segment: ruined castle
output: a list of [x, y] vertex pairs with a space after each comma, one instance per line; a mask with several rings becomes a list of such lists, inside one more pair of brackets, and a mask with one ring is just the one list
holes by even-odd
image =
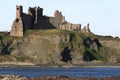
[[12, 28], [10, 32], [10, 36], [19, 36], [19, 37], [23, 36], [25, 31], [30, 29], [32, 30], [47, 29], [61, 29], [75, 31], [86, 32], [90, 32], [89, 26], [89, 22], [82, 30], [81, 28], [81, 24], [75, 24], [68, 22], [65, 20], [65, 16], [61, 15], [63, 14], [57, 10], [54, 12], [54, 16], [52, 17], [44, 16], [43, 13], [43, 8], [37, 7], [31, 8], [30, 6], [28, 9], [28, 14], [24, 13], [23, 12], [23, 7], [21, 5], [17, 5], [16, 8], [16, 17], [12, 25]]

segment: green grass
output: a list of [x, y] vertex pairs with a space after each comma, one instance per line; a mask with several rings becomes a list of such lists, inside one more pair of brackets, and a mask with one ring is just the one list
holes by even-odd
[[14, 56], [18, 62], [32, 62], [32, 58], [31, 58], [27, 56]]
[[106, 59], [98, 52], [100, 51], [96, 51], [93, 49], [87, 49], [87, 51], [91, 54], [98, 60], [105, 61]]
[[32, 58], [31, 58], [27, 56], [19, 56], [7, 55], [0, 55], [0, 62], [17, 62], [15, 61], [22, 62], [32, 62]]
[[0, 39], [3, 40], [8, 40], [12, 38], [9, 36], [9, 32], [0, 32]]
[[120, 41], [120, 38], [111, 36], [108, 36], [96, 35], [98, 39], [103, 40], [109, 40]]
[[31, 35], [32, 34], [41, 35], [45, 35], [58, 34], [69, 34], [71, 32], [67, 30], [52, 29], [47, 29], [45, 30], [28, 30], [25, 32], [25, 36]]

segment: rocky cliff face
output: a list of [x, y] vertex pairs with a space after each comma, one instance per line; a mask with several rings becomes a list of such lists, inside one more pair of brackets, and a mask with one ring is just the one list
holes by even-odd
[[[77, 59], [79, 59], [78, 63], [79, 62], [80, 62], [81, 59], [82, 61], [82, 54], [79, 52], [78, 54], [75, 50], [73, 53], [72, 48], [73, 44], [72, 46], [70, 39], [72, 40], [71, 33], [69, 31], [63, 32], [59, 30], [57, 31], [58, 30], [51, 32], [49, 34], [49, 31], [47, 32], [42, 33], [41, 31], [39, 35], [39, 33], [37, 34], [33, 34], [27, 35], [27, 36], [23, 38], [18, 40], [14, 39], [13, 42], [13, 46], [14, 48], [12, 49], [10, 54], [12, 55], [19, 56], [28, 56], [34, 60], [31, 60], [35, 63], [40, 64], [62, 64], [64, 62], [71, 62], [73, 61], [74, 63], [74, 59], [72, 57], [76, 56], [76, 60]], [[77, 56], [75, 55], [79, 55]], [[74, 53], [76, 54], [73, 54]]]
[[115, 50], [116, 52], [116, 53], [120, 54], [120, 40], [100, 40], [101, 43], [106, 46], [110, 48], [111, 49]]
[[84, 61], [91, 61], [95, 60], [111, 62], [119, 62], [119, 58], [116, 56], [119, 55], [120, 50], [119, 49], [120, 45], [119, 44], [119, 40], [110, 40], [110, 41], [103, 39], [99, 41], [92, 33], [92, 37], [90, 33], [86, 34], [82, 34], [82, 33], [60, 30], [39, 30], [37, 31], [30, 31], [26, 32], [25, 36], [21, 38], [15, 37], [9, 37], [6, 41], [5, 37], [1, 36], [0, 48], [1, 54], [6, 55], [4, 54], [8, 54], [13, 57], [12, 58], [12, 60], [14, 56], [19, 62], [19, 60], [24, 61], [30, 61], [37, 64], [62, 64], [66, 63], [79, 64], [83, 62]]
[[11, 55], [22, 56], [28, 56], [32, 58], [33, 58], [33, 62], [40, 63], [40, 64], [53, 63], [59, 63], [60, 61], [60, 54], [61, 52], [60, 47], [60, 43], [64, 37], [65, 36], [61, 37], [56, 34], [54, 35], [49, 35], [49, 34], [45, 36], [37, 35], [31, 34], [33, 35], [30, 35], [18, 42], [16, 42], [15, 46], [14, 44], [15, 48], [11, 51]]
[[114, 55], [116, 56], [113, 56], [109, 57], [109, 61], [110, 60], [114, 58], [114, 60], [118, 61], [119, 63], [120, 61], [120, 39], [108, 39], [110, 40], [104, 39], [100, 39], [100, 43], [105, 46], [109, 48], [109, 51], [114, 51], [113, 54]]

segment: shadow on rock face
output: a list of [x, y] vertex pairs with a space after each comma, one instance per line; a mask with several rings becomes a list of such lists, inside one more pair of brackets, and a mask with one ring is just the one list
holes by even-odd
[[90, 61], [97, 60], [96, 55], [97, 55], [101, 56], [96, 52], [99, 52], [101, 47], [102, 47], [102, 46], [98, 39], [94, 38], [96, 39], [86, 38], [85, 38], [83, 42], [83, 44], [85, 47], [85, 51], [83, 56], [83, 60], [86, 61]]
[[98, 39], [93, 39], [93, 42], [95, 42], [97, 46], [97, 47], [99, 51], [101, 46], [102, 48], [102, 46]]
[[13, 41], [8, 41], [5, 45], [2, 38], [3, 37], [0, 37], [0, 41], [2, 45], [3, 49], [2, 47], [1, 54], [6, 55], [6, 54], [10, 54], [10, 50], [8, 49], [12, 42]]
[[70, 54], [71, 51], [68, 46], [66, 47], [65, 47], [61, 54], [62, 58], [62, 61], [65, 62], [72, 61], [72, 58]]
[[91, 48], [94, 43], [95, 43], [95, 47], [96, 45], [99, 52], [100, 48], [101, 46], [102, 48], [102, 46], [98, 39], [94, 38], [96, 39], [85, 38], [83, 42], [83, 45], [87, 48]]
[[96, 57], [87, 51], [85, 51], [83, 57], [83, 61], [91, 61], [96, 60]]

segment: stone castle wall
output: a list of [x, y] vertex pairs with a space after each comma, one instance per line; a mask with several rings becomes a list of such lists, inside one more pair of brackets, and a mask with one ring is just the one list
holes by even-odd
[[81, 29], [81, 25], [79, 24], [74, 24], [66, 22], [65, 22], [61, 24], [60, 23], [59, 29], [61, 29], [62, 31], [62, 29], [66, 30], [75, 31], [80, 31]]
[[[33, 8], [29, 7], [28, 12], [28, 14], [24, 13], [23, 14], [23, 9], [21, 5], [17, 5], [16, 8], [16, 18], [13, 23], [12, 28], [10, 32], [10, 36], [23, 36], [23, 35], [25, 31], [30, 29], [34, 30], [43, 29], [62, 29], [69, 30], [73, 31], [71, 30], [80, 31], [81, 29], [81, 24], [76, 24], [70, 23], [65, 20], [65, 16], [61, 15], [63, 14], [57, 10], [54, 12], [54, 16], [53, 17], [43, 16], [43, 9], [39, 7], [35, 7]], [[85, 31], [87, 30], [82, 30]]]

